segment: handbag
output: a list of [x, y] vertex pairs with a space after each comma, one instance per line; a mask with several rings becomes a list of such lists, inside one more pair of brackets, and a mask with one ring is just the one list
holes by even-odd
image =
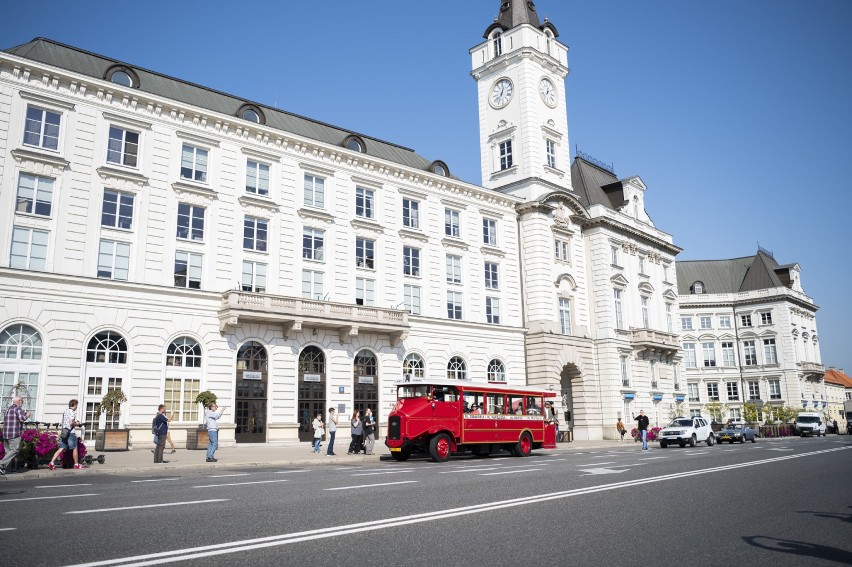
[[70, 428], [62, 428], [60, 435], [60, 439], [63, 441], [67, 441], [69, 437], [71, 432]]

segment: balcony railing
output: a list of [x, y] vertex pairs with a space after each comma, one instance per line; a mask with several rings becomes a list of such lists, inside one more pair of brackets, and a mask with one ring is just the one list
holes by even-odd
[[821, 364], [813, 362], [799, 362], [798, 365], [802, 373], [806, 374], [807, 378], [816, 379], [821, 379], [824, 374], [824, 366]]
[[661, 331], [649, 329], [630, 327], [630, 333], [631, 343], [634, 348], [643, 352], [645, 356], [653, 354], [657, 354], [661, 357], [670, 359], [678, 354], [680, 350], [680, 344], [678, 339], [678, 335]]
[[243, 292], [238, 290], [224, 292], [219, 312], [220, 328], [221, 332], [246, 322], [257, 322], [271, 324], [281, 324], [287, 337], [305, 327], [335, 330], [339, 332], [341, 342], [348, 342], [360, 332], [387, 335], [393, 344], [406, 337], [409, 329], [408, 314], [405, 310], [383, 308], [256, 293]]

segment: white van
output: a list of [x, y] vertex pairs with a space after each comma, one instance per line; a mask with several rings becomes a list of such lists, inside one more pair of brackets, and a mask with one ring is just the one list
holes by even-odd
[[802, 412], [797, 415], [795, 425], [801, 437], [803, 437], [807, 435], [826, 436], [826, 425], [823, 421], [821, 413], [815, 412]]

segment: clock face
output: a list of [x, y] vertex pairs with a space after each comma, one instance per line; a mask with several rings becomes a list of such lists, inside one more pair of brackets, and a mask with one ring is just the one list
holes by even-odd
[[549, 80], [545, 78], [540, 81], [540, 85], [539, 89], [542, 100], [550, 107], [555, 107], [557, 98], [556, 90], [553, 84]]
[[493, 107], [497, 108], [501, 108], [507, 105], [511, 99], [513, 92], [513, 86], [511, 81], [506, 78], [502, 78], [494, 84], [490, 97], [490, 102]]

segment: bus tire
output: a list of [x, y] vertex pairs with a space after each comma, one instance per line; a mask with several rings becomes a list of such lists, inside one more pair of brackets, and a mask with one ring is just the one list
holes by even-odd
[[450, 457], [452, 445], [449, 436], [444, 433], [439, 433], [430, 440], [429, 450], [430, 448], [430, 455], [435, 462], [446, 462]]
[[403, 462], [407, 460], [411, 453], [403, 449], [402, 451], [398, 452], [392, 452], [391, 455], [394, 460], [399, 462]]
[[512, 454], [517, 457], [525, 457], [530, 455], [532, 448], [532, 439], [528, 431], [521, 434], [518, 442], [512, 446]]

